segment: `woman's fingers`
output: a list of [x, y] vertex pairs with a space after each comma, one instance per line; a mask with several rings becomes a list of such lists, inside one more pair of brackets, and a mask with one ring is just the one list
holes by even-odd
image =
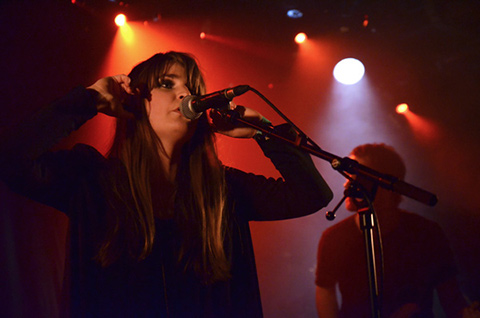
[[119, 117], [131, 117], [134, 115], [125, 109], [124, 105], [130, 96], [134, 95], [134, 93], [130, 86], [131, 79], [124, 74], [120, 74], [100, 79], [88, 88], [96, 90], [98, 92], [97, 105], [98, 111], [110, 116]]

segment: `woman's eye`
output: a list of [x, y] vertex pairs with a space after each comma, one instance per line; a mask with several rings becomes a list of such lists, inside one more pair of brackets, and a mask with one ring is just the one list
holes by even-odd
[[173, 81], [167, 80], [163, 80], [160, 82], [160, 86], [161, 88], [165, 88], [169, 89], [173, 88], [174, 84]]

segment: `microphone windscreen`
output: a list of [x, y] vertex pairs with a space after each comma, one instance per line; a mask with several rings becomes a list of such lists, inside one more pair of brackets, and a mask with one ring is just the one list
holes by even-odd
[[193, 110], [192, 105], [191, 106], [192, 101], [197, 97], [193, 95], [187, 95], [187, 96], [183, 98], [180, 107], [180, 111], [182, 115], [188, 119], [192, 120], [196, 120], [197, 119], [201, 116], [203, 112], [197, 112]]

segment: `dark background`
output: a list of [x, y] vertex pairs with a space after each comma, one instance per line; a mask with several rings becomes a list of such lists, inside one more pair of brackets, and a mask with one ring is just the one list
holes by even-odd
[[[406, 197], [403, 207], [439, 223], [448, 236], [459, 267], [458, 279], [465, 294], [471, 300], [480, 300], [480, 205], [479, 201], [480, 71], [480, 1], [469, 0], [449, 1], [420, 0], [416, 1], [252, 1], [82, 1], [3, 1], [0, 5], [0, 59], [2, 104], [1, 129], [20, 121], [77, 85], [89, 85], [102, 76], [129, 71], [134, 64], [160, 50], [179, 50], [191, 52], [198, 57], [205, 73], [210, 91], [240, 84], [248, 84], [258, 89], [324, 149], [344, 157], [358, 144], [369, 142], [385, 142], [394, 146], [404, 157], [407, 165], [407, 181], [439, 195], [439, 203], [433, 209]], [[0, 184], [0, 311], [11, 317], [57, 317], [64, 272], [64, 251], [68, 220], [63, 214], [20, 197]], [[296, 220], [252, 224], [265, 317], [315, 317], [314, 278], [316, 247], [322, 231], [333, 223], [326, 221], [321, 212]], [[219, 138], [219, 151], [225, 163], [249, 171], [278, 176], [251, 141], [233, 141]], [[361, 58], [366, 67], [366, 76], [357, 87], [342, 87], [334, 83], [331, 73], [336, 62], [345, 57]], [[132, 22], [147, 30], [132, 47], [118, 45], [117, 28], [111, 21], [118, 11], [126, 12]], [[77, 141], [90, 143], [103, 150], [109, 135], [99, 123], [93, 130], [81, 130], [64, 143], [66, 147]], [[329, 209], [341, 198], [343, 178], [331, 169], [328, 163], [315, 157], [316, 165], [334, 190], [336, 196]], [[281, 120], [256, 96], [239, 97], [239, 103], [258, 109], [275, 123]], [[405, 118], [395, 113], [394, 108], [399, 102], [408, 102], [412, 110], [425, 124], [411, 126]], [[299, 30], [307, 33], [310, 41], [303, 46], [293, 43], [293, 37]], [[305, 15], [293, 21], [286, 16], [286, 9], [299, 8]], [[342, 208], [335, 223], [349, 215]], [[207, 39], [201, 40], [198, 35], [202, 31], [207, 33]], [[361, 25], [367, 17], [368, 27]]]

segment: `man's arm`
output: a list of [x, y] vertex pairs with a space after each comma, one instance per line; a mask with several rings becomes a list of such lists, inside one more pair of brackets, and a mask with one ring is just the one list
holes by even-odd
[[462, 317], [462, 313], [463, 309], [467, 307], [467, 303], [461, 291], [455, 278], [451, 278], [436, 286], [437, 291], [441, 305], [447, 317]]
[[316, 286], [316, 305], [319, 318], [336, 318], [338, 315], [338, 303], [337, 301], [335, 287], [327, 288]]

